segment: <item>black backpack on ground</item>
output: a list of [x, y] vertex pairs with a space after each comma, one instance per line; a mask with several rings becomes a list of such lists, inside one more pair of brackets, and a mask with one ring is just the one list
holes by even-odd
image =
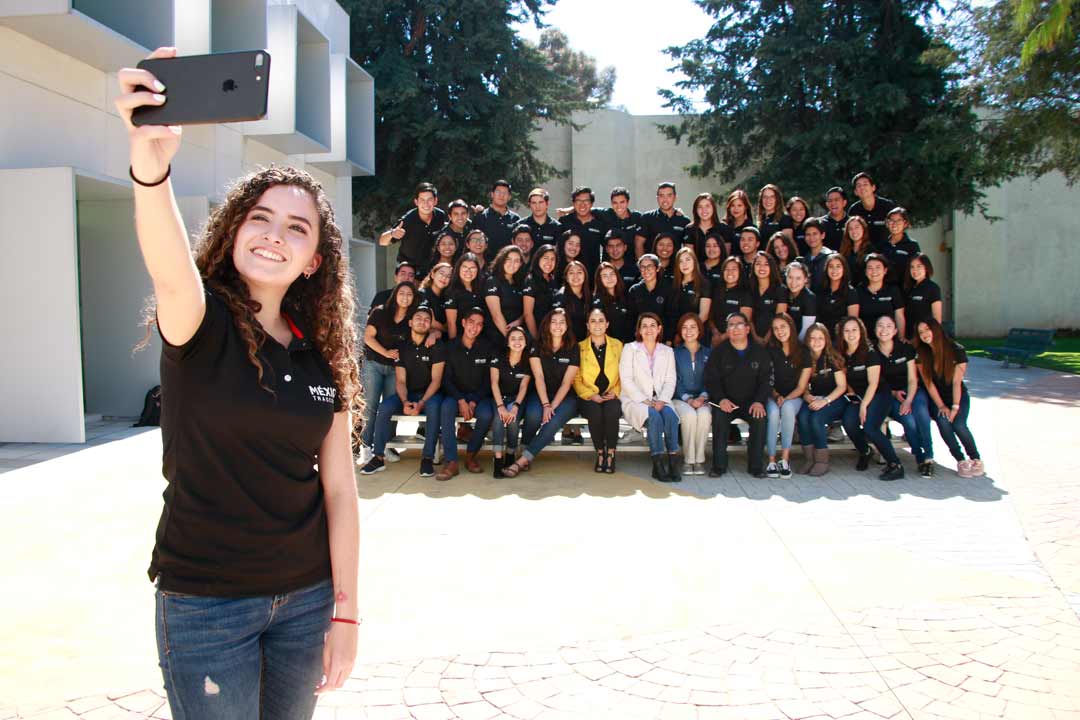
[[160, 425], [161, 395], [161, 386], [157, 385], [150, 389], [146, 394], [143, 409], [138, 421], [132, 427], [148, 427]]

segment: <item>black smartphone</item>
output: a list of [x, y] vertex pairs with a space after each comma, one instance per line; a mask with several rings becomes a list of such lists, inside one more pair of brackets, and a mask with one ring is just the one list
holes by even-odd
[[264, 50], [255, 50], [170, 58], [145, 59], [136, 66], [151, 72], [165, 87], [166, 102], [159, 106], [140, 106], [132, 112], [133, 125], [178, 125], [209, 124], [256, 120], [263, 118], [267, 113], [270, 61], [270, 54]]

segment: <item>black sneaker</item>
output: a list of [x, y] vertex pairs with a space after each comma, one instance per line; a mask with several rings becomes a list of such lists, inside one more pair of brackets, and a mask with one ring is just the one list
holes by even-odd
[[869, 468], [872, 452], [868, 448], [865, 453], [860, 453], [855, 467], [857, 471], [865, 471]]
[[892, 481], [904, 478], [905, 474], [903, 466], [899, 464], [888, 464], [884, 470], [879, 476], [880, 481]]
[[369, 462], [360, 469], [360, 473], [363, 475], [368, 475], [384, 471], [385, 469], [385, 462], [383, 458], [377, 457], [373, 457]]
[[434, 475], [434, 467], [433, 458], [426, 458], [421, 459], [419, 474], [422, 477], [430, 477]]
[[927, 460], [919, 465], [919, 471], [922, 478], [934, 478], [934, 462], [931, 460]]

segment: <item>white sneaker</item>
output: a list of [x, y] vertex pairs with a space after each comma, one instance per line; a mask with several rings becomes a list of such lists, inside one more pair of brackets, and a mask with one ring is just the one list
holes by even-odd
[[767, 466], [765, 471], [768, 478], [773, 478], [775, 479], [780, 477], [780, 473], [778, 465], [774, 462], [770, 462]]
[[792, 471], [788, 462], [788, 461], [781, 459], [778, 464], [778, 469], [780, 478], [785, 479], [790, 479], [792, 476]]
[[391, 448], [387, 448], [385, 457], [388, 462], [395, 463], [400, 461], [401, 459], [400, 455], [397, 450]]
[[691, 467], [691, 472], [687, 474], [703, 476], [705, 474], [704, 467], [704, 463], [694, 463]]
[[363, 467], [373, 458], [373, 450], [368, 446], [361, 443], [360, 449], [360, 453], [356, 461], [356, 465]]

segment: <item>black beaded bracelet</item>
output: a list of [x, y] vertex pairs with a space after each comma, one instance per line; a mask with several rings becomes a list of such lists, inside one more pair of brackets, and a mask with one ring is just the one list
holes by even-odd
[[155, 187], [160, 185], [166, 181], [170, 177], [171, 171], [171, 163], [168, 167], [166, 172], [162, 178], [155, 182], [151, 183], [147, 183], [140, 180], [134, 175], [132, 167], [129, 164], [129, 177], [138, 185], [145, 187]]

